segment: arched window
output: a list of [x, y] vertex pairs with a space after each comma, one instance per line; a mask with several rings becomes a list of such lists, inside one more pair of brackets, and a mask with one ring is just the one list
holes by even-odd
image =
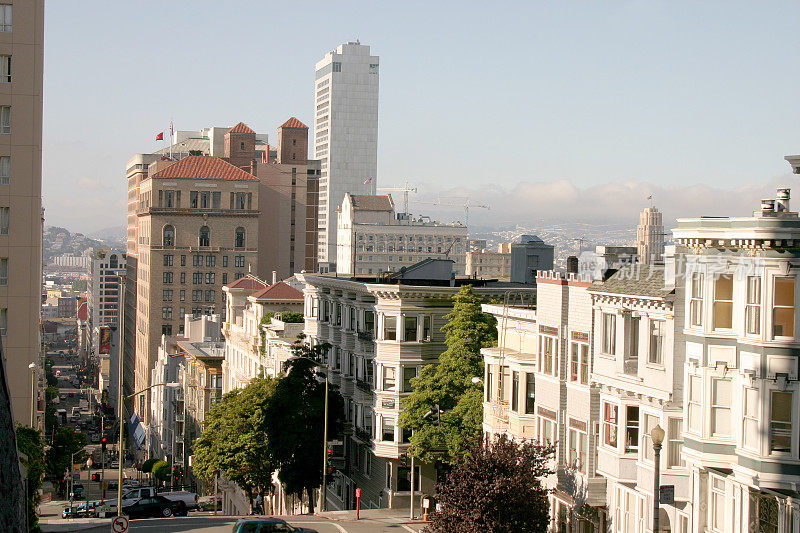
[[199, 246], [204, 247], [210, 246], [210, 229], [206, 226], [200, 227], [199, 236]]
[[238, 227], [235, 231], [235, 248], [245, 248], [245, 231], [243, 227]]
[[175, 234], [174, 227], [170, 225], [166, 225], [163, 230], [163, 240], [162, 242], [163, 246], [174, 246], [175, 240]]
[[116, 254], [112, 254], [110, 257], [109, 262], [109, 267], [113, 269], [119, 268], [118, 267], [118, 259]]

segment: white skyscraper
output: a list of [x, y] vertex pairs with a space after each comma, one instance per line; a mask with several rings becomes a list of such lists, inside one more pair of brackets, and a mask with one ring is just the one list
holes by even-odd
[[637, 228], [637, 251], [640, 261], [645, 264], [662, 261], [664, 253], [664, 237], [665, 233], [662, 221], [662, 213], [656, 208], [652, 206], [643, 210], [640, 214], [640, 222]]
[[378, 101], [379, 57], [370, 55], [370, 47], [356, 42], [349, 42], [339, 46], [316, 64], [314, 137], [314, 158], [321, 161], [321, 173], [319, 183], [319, 209], [318, 260], [321, 270], [335, 270], [337, 234], [337, 213], [345, 194], [374, 195], [376, 190], [378, 117]]

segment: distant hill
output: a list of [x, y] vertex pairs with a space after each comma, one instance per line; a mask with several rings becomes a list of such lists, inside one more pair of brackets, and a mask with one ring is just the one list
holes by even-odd
[[114, 226], [91, 232], [87, 234], [87, 237], [104, 242], [108, 247], [119, 248], [123, 247], [125, 240], [126, 232], [126, 228], [123, 224], [119, 226]]
[[109, 246], [103, 241], [89, 238], [81, 233], [72, 233], [68, 230], [64, 228], [53, 226], [45, 226], [43, 236], [43, 258], [45, 263], [49, 263], [52, 258], [59, 255], [66, 254], [80, 256], [86, 249], [97, 249]]

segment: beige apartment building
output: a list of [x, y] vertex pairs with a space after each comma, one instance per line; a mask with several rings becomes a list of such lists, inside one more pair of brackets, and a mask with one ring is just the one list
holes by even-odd
[[40, 357], [40, 340], [39, 325], [42, 276], [41, 259], [42, 233], [41, 173], [44, 0], [4, 1], [0, 7], [0, 331], [15, 421], [29, 425], [31, 418], [31, 371], [27, 366], [32, 362], [38, 362]]
[[[191, 155], [177, 162], [159, 160], [149, 165], [148, 178], [141, 181], [138, 188], [136, 297], [135, 344], [135, 391], [147, 387], [162, 335], [183, 334], [184, 315], [211, 315], [224, 311], [224, 296], [220, 287], [257, 269], [258, 257], [258, 178], [221, 158]], [[147, 395], [141, 395], [134, 407], [137, 413], [148, 415]]]
[[510, 281], [511, 273], [511, 251], [509, 243], [503, 243], [498, 246], [498, 251], [492, 251], [484, 249], [468, 251], [466, 254], [466, 275], [481, 278], [495, 278], [501, 281]]

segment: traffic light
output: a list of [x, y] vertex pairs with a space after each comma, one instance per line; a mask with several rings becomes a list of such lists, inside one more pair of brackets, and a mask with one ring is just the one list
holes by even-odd
[[91, 478], [92, 481], [99, 481], [100, 479], [100, 474], [96, 472], [94, 473], [92, 473]]
[[179, 481], [182, 476], [183, 472], [183, 468], [179, 465], [175, 465], [172, 470], [173, 476], [173, 478], [176, 482]]
[[107, 437], [103, 436], [101, 439], [101, 448], [102, 452], [104, 452], [106, 451], [107, 441], [108, 440]]

